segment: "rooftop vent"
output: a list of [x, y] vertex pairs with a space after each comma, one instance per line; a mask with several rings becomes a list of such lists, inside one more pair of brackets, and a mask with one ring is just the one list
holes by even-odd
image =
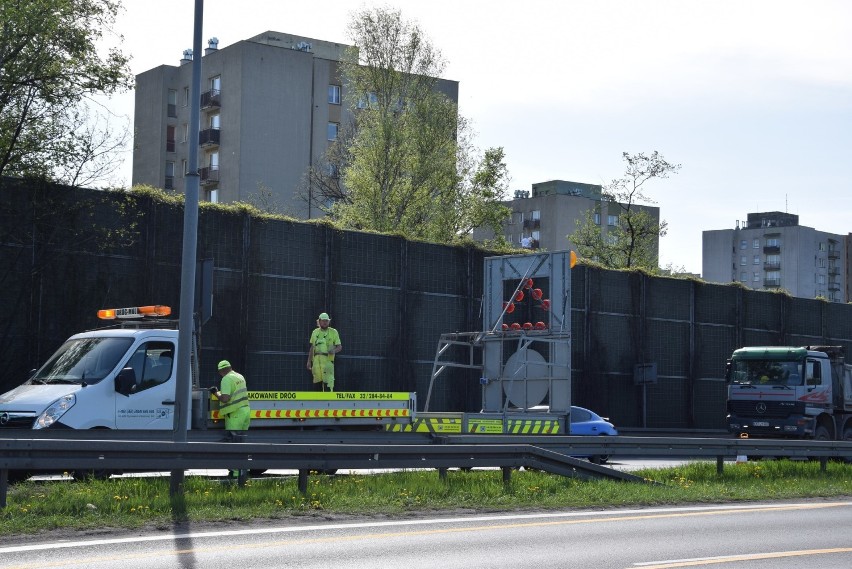
[[186, 49], [183, 53], [183, 57], [180, 61], [180, 64], [183, 65], [191, 62], [193, 58], [193, 50], [191, 49]]
[[208, 40], [208, 46], [205, 50], [205, 55], [218, 50], [218, 45], [219, 41], [217, 37], [213, 37]]

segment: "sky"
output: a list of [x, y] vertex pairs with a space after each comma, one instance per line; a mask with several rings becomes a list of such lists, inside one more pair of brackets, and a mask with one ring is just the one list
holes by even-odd
[[[447, 62], [443, 78], [459, 81], [459, 112], [472, 121], [478, 148], [503, 147], [511, 179], [510, 190], [531, 190], [531, 184], [555, 179], [603, 185], [624, 174], [623, 153], [657, 152], [682, 168], [669, 179], [649, 181], [644, 193], [658, 205], [669, 230], [660, 242], [660, 264], [700, 274], [703, 230], [732, 229], [750, 213], [776, 211], [798, 214], [801, 225], [845, 236], [852, 229], [852, 3], [841, 0], [564, 0], [552, 1], [454, 0], [359, 2], [348, 1], [274, 2], [267, 0], [205, 0], [202, 46], [215, 36], [221, 48], [269, 30], [348, 44], [347, 25], [354, 10], [377, 6], [399, 8], [404, 18], [417, 22]], [[129, 54], [134, 75], [163, 64], [177, 65], [184, 50], [193, 46], [194, 0], [124, 0], [125, 10], [116, 23], [117, 37], [105, 39]], [[110, 112], [133, 123], [133, 92], [106, 101]], [[116, 180], [119, 186], [130, 186], [132, 155], [129, 144]]]

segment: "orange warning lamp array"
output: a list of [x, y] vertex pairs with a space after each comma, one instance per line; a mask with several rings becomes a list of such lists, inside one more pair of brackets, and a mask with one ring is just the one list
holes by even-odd
[[119, 319], [154, 317], [163, 317], [171, 315], [171, 307], [162, 305], [152, 305], [150, 306], [131, 307], [123, 308], [105, 309], [99, 310], [97, 314], [99, 319], [104, 319], [106, 320]]

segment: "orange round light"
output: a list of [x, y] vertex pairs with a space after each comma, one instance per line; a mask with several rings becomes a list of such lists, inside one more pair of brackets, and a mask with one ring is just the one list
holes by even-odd
[[527, 322], [522, 325], [524, 330], [531, 330], [533, 327], [532, 323], [528, 322]]
[[539, 288], [534, 288], [531, 293], [532, 297], [536, 300], [540, 300], [541, 299], [543, 295], [543, 291]]
[[549, 310], [551, 305], [551, 303], [549, 299], [546, 299], [542, 300], [542, 308], [545, 310]]
[[515, 300], [516, 302], [520, 302], [523, 301], [524, 297], [524, 295], [523, 291], [518, 291], [515, 296]]
[[511, 324], [511, 330], [519, 330], [521, 329], [521, 325], [518, 323], [516, 322]]

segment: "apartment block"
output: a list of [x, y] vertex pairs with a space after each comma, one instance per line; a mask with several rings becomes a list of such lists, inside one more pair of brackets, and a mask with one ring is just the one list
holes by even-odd
[[780, 212], [748, 213], [746, 222], [737, 221], [734, 229], [704, 231], [702, 235], [702, 272], [704, 280], [712, 282], [738, 282], [755, 289], [782, 289], [797, 297], [811, 298], [820, 297], [836, 302], [849, 301], [849, 262], [850, 236], [836, 235], [800, 225], [798, 215]]
[[[202, 59], [202, 75], [200, 133], [189, 133], [192, 54], [188, 49], [179, 65], [161, 65], [136, 76], [133, 167], [132, 184], [147, 184], [180, 193], [185, 192], [186, 174], [195, 168], [188, 163], [190, 144], [199, 144], [200, 199], [215, 202], [252, 201], [297, 218], [319, 217], [323, 213], [311, 204], [307, 173], [312, 166], [323, 167], [326, 149], [337, 138], [340, 127], [352, 118], [344, 103], [345, 95], [340, 73], [340, 63], [351, 46], [273, 31], [269, 31], [219, 49], [217, 39], [211, 39]], [[440, 79], [438, 89], [454, 101], [458, 101], [458, 82]]]
[[[620, 206], [602, 199], [602, 187], [598, 185], [559, 180], [552, 180], [533, 184], [531, 193], [523, 190], [515, 191], [513, 199], [503, 203], [512, 210], [512, 216], [503, 226], [503, 234], [508, 241], [518, 246], [540, 247], [551, 251], [577, 249], [567, 236], [577, 230], [577, 222], [584, 222], [589, 211], [593, 214], [595, 222], [604, 234], [618, 223], [618, 218], [622, 210]], [[635, 205], [639, 210], [647, 211], [658, 224], [661, 212], [658, 207]], [[493, 238], [493, 233], [480, 230], [474, 234], [474, 238], [482, 240]], [[656, 249], [658, 255], [659, 244], [657, 240]]]

